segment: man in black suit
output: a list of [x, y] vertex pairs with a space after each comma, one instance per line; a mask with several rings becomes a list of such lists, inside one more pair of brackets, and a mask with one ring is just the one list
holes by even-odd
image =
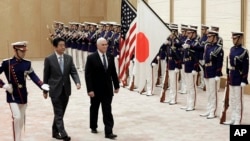
[[[49, 84], [50, 88], [49, 93], [49, 95], [51, 98], [52, 103], [54, 112], [54, 119], [52, 129], [52, 137], [57, 139], [61, 139], [65, 141], [69, 141], [71, 140], [70, 135], [69, 137], [66, 131], [65, 131], [63, 119], [66, 108], [68, 103], [69, 97], [71, 94], [71, 88], [70, 75], [74, 81], [78, 90], [79, 89], [81, 88], [80, 80], [76, 69], [71, 56], [64, 54], [65, 48], [65, 43], [64, 39], [60, 38], [57, 38], [53, 40], [53, 44], [55, 51], [55, 53], [54, 53], [49, 56], [45, 58], [44, 65], [44, 83]], [[44, 98], [47, 98], [47, 93], [49, 92], [44, 91]]]
[[[113, 139], [117, 137], [117, 135], [113, 134], [113, 131], [112, 131], [114, 123], [113, 117], [111, 109], [111, 105], [113, 96], [113, 93], [118, 93], [119, 91], [119, 82], [114, 62], [114, 58], [111, 54], [105, 53], [107, 52], [108, 44], [106, 39], [104, 38], [99, 38], [97, 41], [97, 51], [94, 53], [88, 56], [85, 69], [85, 78], [87, 89], [88, 95], [90, 98], [91, 105], [90, 108], [90, 124], [91, 132], [93, 133], [97, 133], [98, 110], [101, 103], [102, 104], [103, 120], [105, 127], [105, 137], [108, 138]], [[114, 86], [114, 90], [113, 92], [113, 88]]]

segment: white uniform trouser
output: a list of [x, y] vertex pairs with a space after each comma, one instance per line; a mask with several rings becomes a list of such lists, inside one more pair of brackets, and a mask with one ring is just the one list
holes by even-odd
[[241, 86], [233, 86], [229, 85], [229, 92], [230, 106], [229, 106], [231, 109], [231, 120], [237, 122], [239, 122], [240, 123], [242, 115], [243, 104], [242, 99], [242, 90]]
[[14, 141], [21, 141], [21, 132], [24, 125], [25, 112], [26, 110], [27, 104], [21, 104], [13, 103], [9, 103], [12, 114], [13, 120], [13, 129]]
[[147, 87], [151, 87], [146, 89], [151, 89], [151, 93], [154, 94], [155, 92], [157, 79], [158, 77], [158, 72], [159, 64], [154, 64], [156, 65], [152, 66], [152, 78], [148, 81], [150, 81], [149, 84], [150, 85]]
[[83, 59], [84, 61], [83, 55], [83, 51], [81, 50], [77, 50], [78, 64], [79, 70], [82, 71], [83, 69]]
[[204, 71], [201, 65], [202, 65], [204, 65], [204, 60], [199, 60], [200, 64], [199, 66], [201, 71], [199, 72], [200, 74], [200, 86], [203, 87], [205, 86], [204, 75]]
[[185, 71], [185, 66], [186, 65], [182, 64], [182, 69], [180, 69], [181, 75], [181, 82], [180, 80], [181, 84], [180, 82], [181, 86], [181, 91], [179, 92], [183, 93], [186, 93], [187, 89], [186, 86], [187, 88], [186, 84]]
[[68, 47], [66, 50], [66, 54], [68, 54], [68, 55], [72, 56], [72, 52], [71, 47]]
[[88, 52], [87, 51], [83, 51], [82, 55], [83, 53], [83, 69], [85, 69], [86, 62], [87, 60]]
[[217, 85], [216, 83], [219, 83], [214, 79], [216, 78], [204, 78], [206, 86], [206, 95], [208, 96], [207, 111], [206, 113], [212, 116], [214, 116], [216, 111], [217, 105], [217, 93], [216, 89]]
[[186, 73], [184, 74], [186, 83], [187, 91], [187, 109], [193, 109], [195, 107], [196, 95], [196, 87], [195, 83], [197, 78], [197, 74], [194, 75], [193, 73]]
[[177, 95], [178, 81], [179, 73], [178, 73], [174, 70], [169, 70], [169, 75], [170, 89], [170, 96], [169, 94], [170, 98], [169, 96], [170, 103], [176, 103], [177, 99]]
[[161, 79], [160, 83], [163, 84], [164, 82], [164, 78], [166, 71], [166, 60], [164, 59], [159, 60], [161, 61]]
[[[128, 68], [129, 74], [128, 75], [130, 76], [127, 77], [129, 82], [128, 85], [129, 83], [128, 87], [130, 88], [132, 84], [133, 80], [133, 76], [135, 73], [134, 65], [134, 61], [130, 60], [130, 63]], [[127, 74], [126, 73], [126, 75], [127, 75]], [[135, 83], [135, 82], [134, 81], [134, 83]]]
[[220, 87], [220, 77], [219, 80], [217, 82], [217, 91], [219, 91]]
[[77, 69], [78, 67], [79, 69], [79, 63], [77, 55], [77, 49], [72, 49], [72, 55], [73, 61]]

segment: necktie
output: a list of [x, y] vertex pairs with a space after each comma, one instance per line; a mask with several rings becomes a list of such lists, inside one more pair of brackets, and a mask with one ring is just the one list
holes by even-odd
[[59, 58], [59, 63], [62, 74], [63, 73], [64, 67], [63, 57], [61, 55]]
[[103, 61], [104, 69], [107, 70], [107, 64], [104, 53], [103, 56]]

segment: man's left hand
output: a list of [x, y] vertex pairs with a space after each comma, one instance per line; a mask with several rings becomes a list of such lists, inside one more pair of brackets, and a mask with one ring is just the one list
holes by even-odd
[[119, 88], [117, 89], [116, 90], [115, 88], [114, 93], [118, 93], [119, 92]]
[[78, 82], [76, 85], [76, 86], [78, 90], [82, 87], [81, 86]]

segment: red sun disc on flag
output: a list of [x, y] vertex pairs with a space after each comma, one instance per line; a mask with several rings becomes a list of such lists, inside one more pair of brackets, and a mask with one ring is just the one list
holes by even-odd
[[136, 59], [140, 62], [145, 62], [146, 60], [149, 56], [149, 43], [148, 39], [145, 35], [144, 33], [140, 32], [137, 34], [136, 51]]

